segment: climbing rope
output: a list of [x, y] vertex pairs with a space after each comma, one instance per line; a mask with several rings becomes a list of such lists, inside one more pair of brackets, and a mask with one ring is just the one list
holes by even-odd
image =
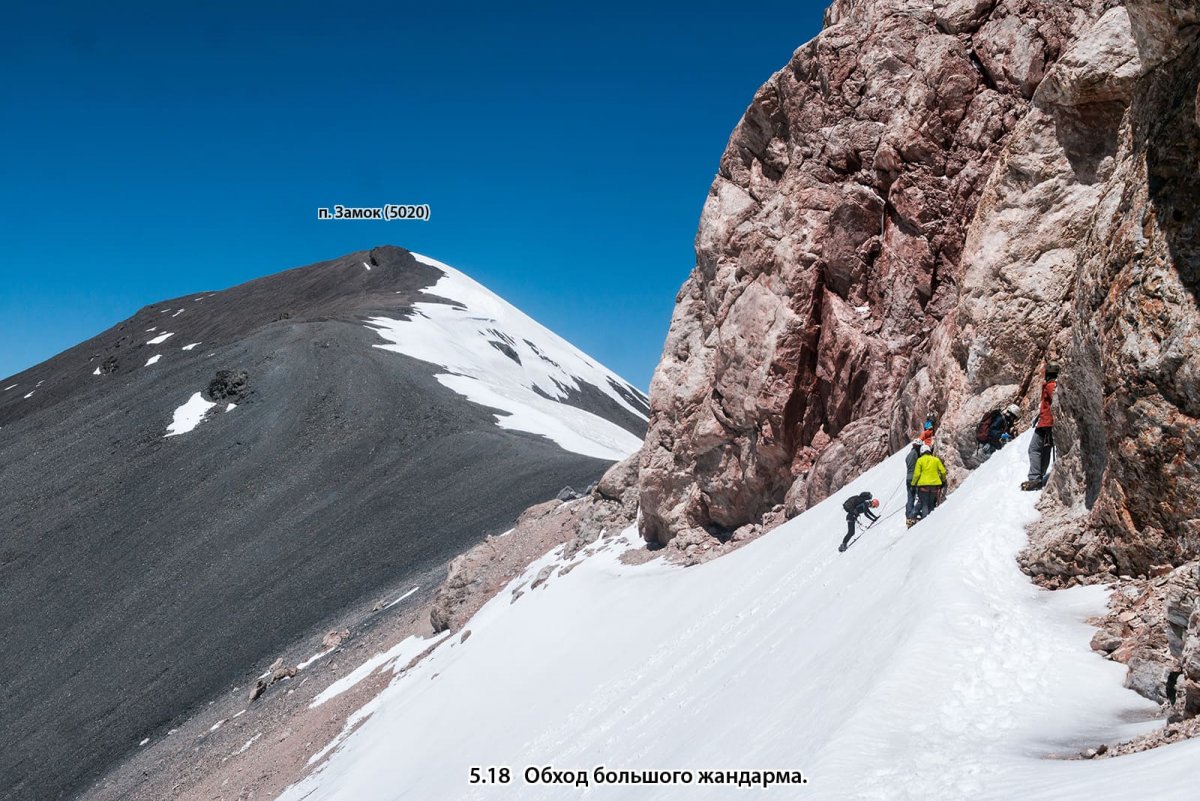
[[[898, 509], [886, 515], [882, 515], [875, 521], [864, 527], [859, 523], [859, 533], [871, 527], [880, 521], [885, 520], [899, 513], [903, 509]], [[899, 489], [905, 485], [901, 483], [896, 485], [891, 493], [886, 500], [882, 502], [880, 506], [881, 510], [886, 509], [896, 495]]]
[[868, 525], [864, 526], [859, 523], [859, 527], [858, 529], [860, 534], [866, 530], [883, 521], [895, 516], [895, 515], [900, 513], [904, 509], [897, 509], [886, 515], [882, 515]]

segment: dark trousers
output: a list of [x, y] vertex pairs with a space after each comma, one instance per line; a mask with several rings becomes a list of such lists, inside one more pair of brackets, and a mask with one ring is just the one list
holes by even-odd
[[[843, 540], [843, 545], [846, 545], [852, 539], [856, 532], [856, 525], [858, 518], [858, 514], [847, 513], [847, 533]], [[873, 515], [869, 510], [866, 514], [868, 518], [872, 523], [880, 518]]]
[[937, 505], [940, 487], [934, 486], [923, 486], [918, 488], [919, 501], [918, 499], [919, 513], [921, 517], [927, 517]]
[[1040, 427], [1034, 429], [1028, 452], [1030, 464], [1028, 478], [1030, 482], [1044, 483], [1050, 466], [1053, 450], [1053, 427]]
[[917, 516], [918, 508], [918, 492], [916, 487], [909, 484], [907, 488], [906, 519], [912, 519]]
[[842, 545], [846, 545], [853, 537], [856, 529], [857, 515], [853, 514], [847, 514], [847, 533], [843, 540]]

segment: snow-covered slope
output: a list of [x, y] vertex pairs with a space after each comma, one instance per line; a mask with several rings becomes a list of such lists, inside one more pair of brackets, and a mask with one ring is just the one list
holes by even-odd
[[367, 322], [391, 344], [379, 346], [437, 365], [448, 372], [436, 376], [440, 383], [478, 404], [500, 410], [496, 420], [501, 427], [544, 435], [568, 451], [604, 459], [620, 460], [640, 448], [641, 438], [611, 421], [568, 402], [583, 391], [598, 392], [639, 420], [647, 420], [644, 395], [620, 378], [486, 288], [450, 266], [415, 253], [414, 258], [445, 273], [427, 293], [452, 302], [416, 303], [410, 320], [373, 317]]
[[[1154, 706], [1122, 687], [1123, 669], [1091, 653], [1085, 617], [1103, 608], [1104, 589], [1087, 588], [1051, 593], [1037, 589], [1017, 569], [1013, 557], [1024, 542], [1023, 528], [1035, 515], [1036, 495], [1017, 491], [1026, 456], [1020, 440], [979, 469], [930, 519], [907, 531], [903, 522], [903, 455], [893, 456], [830, 499], [754, 543], [720, 560], [687, 570], [656, 565], [624, 566], [613, 546], [514, 602], [505, 590], [469, 621], [470, 639], [450, 639], [373, 701], [365, 722], [339, 745], [323, 768], [284, 794], [286, 800], [349, 799], [574, 798], [583, 788], [524, 783], [528, 765], [561, 771], [688, 770], [695, 772], [691, 784], [592, 785], [588, 797], [654, 799], [729, 798], [748, 791], [756, 797], [845, 799], [1088, 798], [1195, 798], [1193, 778], [1200, 741], [1116, 759], [1087, 761], [1064, 759], [1086, 748], [1151, 729]], [[840, 500], [865, 488], [876, 492], [888, 516], [845, 553], [836, 552], [845, 524]], [[700, 771], [802, 771], [808, 784], [751, 791], [698, 782]], [[508, 785], [469, 784], [471, 767], [511, 768]], [[552, 552], [514, 585], [559, 559]]]

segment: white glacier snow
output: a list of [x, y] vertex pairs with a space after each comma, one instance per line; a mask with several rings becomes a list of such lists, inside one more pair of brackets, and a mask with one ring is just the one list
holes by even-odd
[[169, 424], [166, 436], [175, 436], [192, 431], [198, 426], [210, 409], [217, 405], [205, 399], [200, 391], [191, 396], [187, 402], [176, 408], [173, 414], [173, 422]]
[[[626, 382], [492, 292], [452, 267], [414, 253], [414, 258], [446, 273], [427, 293], [448, 299], [454, 303], [417, 303], [410, 321], [376, 317], [367, 322], [388, 344], [379, 346], [437, 365], [448, 372], [436, 376], [440, 383], [480, 405], [499, 410], [496, 421], [501, 427], [543, 435], [567, 450], [602, 459], [619, 460], [640, 448], [639, 437], [602, 417], [560, 402], [586, 382], [635, 415], [646, 416], [611, 385], [627, 386]], [[519, 363], [504, 351], [517, 356]]]
[[200, 344], [200, 341], [195, 343], [191, 343], [182, 347], [181, 350], [185, 351], [189, 351], [193, 349]]
[[169, 338], [175, 334], [172, 332], [166, 332], [147, 341], [146, 345], [155, 345], [160, 344], [165, 341]]
[[[280, 797], [288, 801], [399, 799], [731, 799], [1079, 799], [1116, 798], [1194, 799], [1200, 740], [1113, 759], [1071, 760], [1063, 757], [1154, 729], [1156, 706], [1121, 686], [1125, 669], [1092, 653], [1085, 618], [1102, 610], [1107, 591], [1096, 587], [1050, 592], [1039, 589], [1017, 569], [1014, 557], [1026, 541], [1025, 526], [1036, 517], [1036, 495], [1016, 489], [1025, 474], [1025, 435], [977, 470], [930, 518], [908, 531], [904, 525], [903, 453], [890, 458], [826, 501], [737, 552], [696, 568], [622, 564], [614, 544], [511, 603], [511, 589], [560, 559], [556, 550], [534, 564], [464, 625], [473, 634], [466, 642], [450, 639], [352, 717], [343, 733], [313, 758], [323, 764]], [[601, 764], [609, 770], [802, 771], [808, 784], [760, 789], [696, 783], [571, 786], [524, 783], [526, 766], [589, 772]], [[843, 555], [836, 550], [845, 529], [843, 498], [868, 488], [882, 500], [884, 518]], [[469, 784], [469, 769], [504, 765], [513, 771], [510, 784]], [[631, 546], [638, 535], [630, 528], [621, 538]]]
[[162, 358], [161, 354], [157, 354], [149, 358], [144, 366], [150, 366], [155, 364]]

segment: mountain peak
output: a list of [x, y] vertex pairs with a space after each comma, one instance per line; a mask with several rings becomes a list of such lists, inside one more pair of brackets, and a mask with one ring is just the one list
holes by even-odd
[[[242, 672], [337, 615], [400, 585], [436, 586], [450, 558], [508, 527], [525, 507], [553, 498], [565, 485], [585, 487], [599, 479], [610, 462], [638, 448], [646, 399], [616, 375], [456, 270], [400, 248], [382, 247], [260, 278], [222, 291], [197, 293], [147, 306], [128, 320], [0, 384], [0, 506], [6, 514], [3, 548], [5, 641], [0, 670], [17, 701], [0, 705], [0, 727], [15, 745], [0, 752], [0, 787], [33, 798], [69, 793], [168, 719], [242, 680]], [[47, 684], [47, 671], [64, 664], [89, 666], [69, 679]]]

